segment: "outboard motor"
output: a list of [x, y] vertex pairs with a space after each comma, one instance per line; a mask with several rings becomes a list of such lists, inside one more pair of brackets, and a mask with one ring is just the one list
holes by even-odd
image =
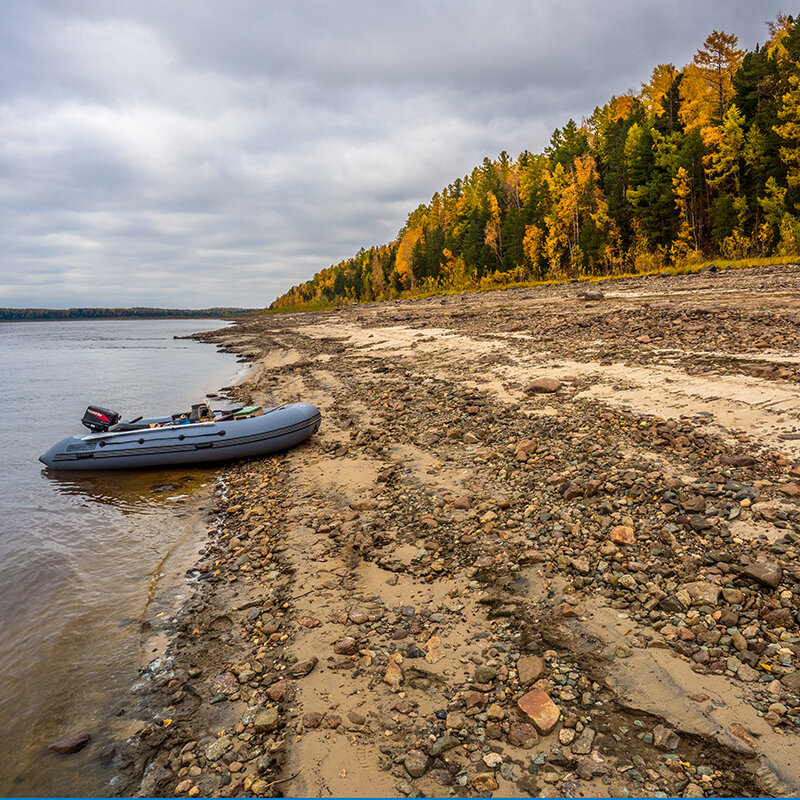
[[82, 419], [82, 424], [95, 433], [108, 431], [111, 426], [116, 424], [121, 420], [121, 415], [116, 412], [102, 407], [89, 405]]

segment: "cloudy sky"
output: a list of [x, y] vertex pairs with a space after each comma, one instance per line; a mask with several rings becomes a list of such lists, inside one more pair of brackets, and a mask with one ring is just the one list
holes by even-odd
[[544, 149], [554, 128], [589, 115], [595, 106], [646, 81], [657, 62], [687, 63], [712, 28], [734, 32], [748, 49], [767, 38], [765, 21], [792, 10], [772, 0], [425, 0], [340, 0], [336, 2], [297, 0], [95, 0], [2, 0], [0, 14], [0, 306], [264, 306], [293, 285], [365, 247], [393, 240], [411, 209], [488, 157]]

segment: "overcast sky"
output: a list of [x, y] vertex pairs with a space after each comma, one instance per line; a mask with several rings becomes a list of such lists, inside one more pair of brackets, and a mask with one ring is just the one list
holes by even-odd
[[0, 306], [265, 306], [291, 286], [368, 246], [393, 240], [411, 209], [488, 157], [544, 149], [554, 128], [590, 115], [595, 106], [646, 81], [657, 62], [685, 65], [713, 28], [734, 32], [749, 50], [767, 37], [766, 21], [793, 10], [770, 0], [468, 0], [307, 2], [303, 0], [147, 0], [80, 2], [76, 0], [1, 0], [0, 21]]

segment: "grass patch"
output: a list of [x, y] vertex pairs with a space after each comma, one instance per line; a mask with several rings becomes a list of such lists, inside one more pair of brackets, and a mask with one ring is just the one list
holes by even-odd
[[692, 262], [681, 265], [665, 265], [664, 267], [643, 272], [629, 272], [613, 274], [586, 276], [573, 279], [568, 277], [516, 282], [486, 282], [482, 286], [463, 289], [451, 288], [444, 288], [427, 291], [406, 291], [397, 296], [380, 301], [368, 301], [361, 303], [356, 300], [344, 299], [333, 301], [319, 299], [296, 305], [274, 309], [270, 308], [261, 313], [273, 314], [329, 311], [347, 305], [357, 304], [370, 305], [395, 300], [416, 300], [435, 297], [509, 290], [513, 289], [555, 286], [576, 283], [594, 284], [603, 282], [666, 275], [683, 275], [696, 274], [713, 267], [719, 270], [741, 269], [798, 264], [798, 256], [777, 256], [775, 257], [756, 257], [732, 260], [718, 259]]
[[261, 314], [278, 314], [293, 313], [316, 312], [331, 311], [346, 305], [350, 305], [357, 301], [344, 300], [332, 301], [325, 300], [320, 298], [302, 303], [284, 307], [265, 309]]

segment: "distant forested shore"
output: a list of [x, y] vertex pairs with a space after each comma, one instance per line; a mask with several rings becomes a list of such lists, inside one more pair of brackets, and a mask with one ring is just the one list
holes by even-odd
[[271, 310], [303, 310], [351, 302], [370, 302], [406, 296], [544, 282], [689, 269], [710, 259], [795, 259], [800, 245], [800, 20], [783, 14], [767, 24], [767, 41], [749, 52], [739, 47], [736, 35], [713, 30], [688, 65], [658, 64], [642, 88], [614, 97], [578, 125], [572, 120], [556, 131], [542, 154], [525, 151], [515, 159], [504, 151], [496, 160], [487, 159], [410, 213], [395, 242], [360, 250], [355, 256], [320, 271], [311, 280], [293, 287], [272, 303]]
[[250, 309], [219, 307], [203, 309], [173, 309], [146, 307], [135, 307], [131, 308], [80, 308], [58, 309], [36, 308], [0, 308], [0, 321], [57, 320], [114, 319], [137, 318], [211, 318], [237, 316], [256, 312], [260, 309]]

